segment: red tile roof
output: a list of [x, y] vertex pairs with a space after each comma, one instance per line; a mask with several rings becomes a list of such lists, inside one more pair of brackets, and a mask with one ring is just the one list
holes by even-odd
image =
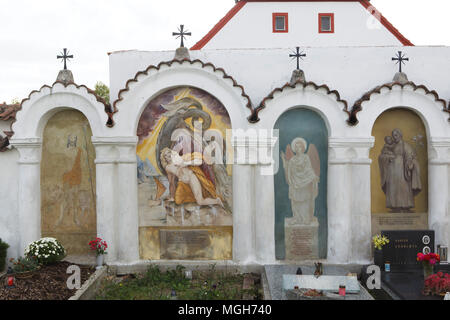
[[0, 104], [0, 120], [8, 121], [9, 120], [14, 120], [17, 112], [20, 108], [20, 105], [18, 104], [10, 104], [2, 103], [4, 104]]

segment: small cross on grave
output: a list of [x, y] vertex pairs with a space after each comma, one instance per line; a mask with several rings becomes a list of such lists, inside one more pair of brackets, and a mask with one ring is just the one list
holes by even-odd
[[401, 52], [403, 51], [398, 51], [397, 56], [392, 58], [392, 61], [397, 61], [396, 64], [399, 64], [399, 72], [402, 73], [402, 64], [405, 64], [404, 60], [405, 61], [409, 61], [409, 58], [407, 58], [404, 56], [406, 55]]
[[192, 34], [186, 30], [184, 30], [184, 25], [180, 25], [179, 29], [178, 27], [178, 32], [173, 32], [173, 36], [176, 36], [176, 39], [181, 38], [181, 43], [180, 47], [184, 47], [184, 40], [186, 37], [187, 36], [191, 36]]
[[63, 59], [64, 63], [64, 70], [67, 70], [67, 66], [66, 64], [67, 60], [73, 59], [73, 55], [67, 55], [69, 54], [69, 50], [68, 52], [67, 48], [64, 48], [62, 53], [59, 53], [61, 54], [57, 56], [57, 59]]
[[289, 55], [289, 57], [294, 58], [291, 60], [296, 59], [297, 59], [297, 70], [300, 70], [299, 65], [300, 59], [304, 60], [303, 59], [303, 57], [306, 57], [306, 54], [302, 52], [300, 52], [300, 47], [296, 47], [296, 51]]

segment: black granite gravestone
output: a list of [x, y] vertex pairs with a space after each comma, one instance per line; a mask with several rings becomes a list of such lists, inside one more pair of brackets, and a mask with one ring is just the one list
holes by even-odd
[[382, 235], [386, 236], [390, 241], [390, 243], [383, 247], [383, 259], [384, 263], [390, 263], [391, 267], [391, 272], [402, 272], [410, 270], [421, 269], [422, 265], [417, 260], [417, 255], [420, 251], [425, 254], [435, 252], [435, 234], [433, 230], [414, 230], [408, 231], [382, 231]]

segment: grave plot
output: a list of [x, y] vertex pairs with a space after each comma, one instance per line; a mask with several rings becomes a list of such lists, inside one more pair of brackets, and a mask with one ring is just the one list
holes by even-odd
[[177, 266], [175, 270], [162, 271], [156, 266], [150, 266], [146, 273], [136, 274], [131, 274], [123, 276], [109, 276], [104, 280], [97, 292], [96, 300], [243, 300], [261, 300], [263, 297], [260, 274], [232, 274], [215, 270], [214, 265], [207, 271], [187, 271], [183, 266]]
[[[374, 298], [364, 287], [360, 281], [363, 270], [361, 266], [355, 265], [342, 266], [332, 265], [322, 265], [321, 269], [316, 266], [306, 265], [269, 265], [265, 267], [265, 274], [267, 277], [270, 293], [273, 300], [374, 300]], [[345, 295], [340, 295], [342, 288], [339, 287], [344, 287]]]
[[380, 267], [382, 271], [381, 278], [383, 286], [392, 292], [396, 299], [407, 300], [442, 300], [450, 285], [450, 265], [443, 260], [434, 262], [431, 269], [427, 273], [424, 266], [428, 262], [422, 262], [418, 261], [418, 254], [426, 255], [435, 253], [435, 232], [432, 230], [404, 230], [400, 231], [382, 231], [382, 234], [389, 239], [389, 243], [382, 248], [381, 255]]
[[[69, 276], [66, 272], [68, 267], [75, 264], [64, 261], [57, 263], [41, 267], [40, 269], [34, 271], [14, 274], [14, 288], [8, 288], [2, 284], [0, 287], [0, 300], [67, 300], [75, 294], [76, 290], [67, 288], [67, 280]], [[96, 270], [92, 267], [79, 265], [81, 272], [81, 283], [84, 283]], [[0, 283], [3, 284], [6, 282], [7, 274], [0, 278]]]

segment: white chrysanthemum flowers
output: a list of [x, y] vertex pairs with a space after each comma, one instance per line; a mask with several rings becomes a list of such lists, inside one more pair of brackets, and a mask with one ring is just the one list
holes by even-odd
[[64, 248], [56, 238], [46, 237], [31, 243], [26, 247], [24, 252], [27, 257], [33, 257], [37, 259], [39, 263], [43, 264], [47, 264], [59, 261], [64, 257], [66, 252]]

